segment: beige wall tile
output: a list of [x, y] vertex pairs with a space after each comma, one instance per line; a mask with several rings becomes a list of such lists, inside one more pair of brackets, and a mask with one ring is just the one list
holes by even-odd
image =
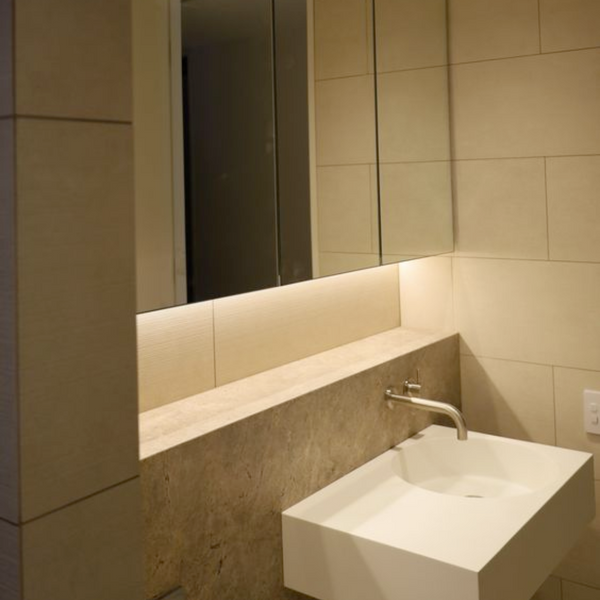
[[600, 46], [600, 3], [596, 0], [540, 0], [541, 17], [542, 51], [548, 52]]
[[395, 327], [399, 326], [398, 269], [391, 266], [386, 268], [370, 269], [358, 272], [215, 301], [215, 319], [217, 386]]
[[453, 63], [535, 54], [539, 53], [538, 0], [449, 0], [450, 56]]
[[502, 360], [488, 359], [471, 356], [461, 356], [461, 376], [462, 404], [468, 424], [472, 430], [511, 438], [527, 440], [545, 444], [555, 444], [554, 408], [552, 367]]
[[0, 0], [0, 117], [14, 114], [13, 63], [13, 0]]
[[600, 154], [600, 128], [592, 126], [598, 119], [598, 105], [600, 101], [600, 50], [581, 51], [456, 66], [452, 67], [452, 97], [455, 158], [482, 158], [558, 156], [572, 154]]
[[318, 168], [318, 213], [319, 247], [322, 252], [372, 253], [371, 194], [371, 169], [369, 165], [358, 166], [324, 167]]
[[425, 163], [383, 164], [380, 168], [382, 239], [383, 254], [418, 255], [424, 256], [453, 251], [453, 231], [451, 166], [449, 162], [432, 162]]
[[[574, 548], [557, 569], [555, 574], [563, 578], [600, 589], [600, 570], [598, 566], [600, 558], [600, 482], [596, 481], [595, 486], [596, 508], [596, 517]], [[568, 593], [583, 592], [583, 590], [566, 589], [564, 599], [568, 599]], [[588, 600], [584, 595], [581, 600]], [[589, 600], [595, 599], [592, 595]], [[576, 600], [580, 599], [575, 595]]]
[[141, 560], [142, 546], [140, 537], [141, 527], [141, 499], [139, 480], [135, 479], [24, 525], [22, 534], [24, 595], [28, 600], [46, 600], [50, 598], [76, 598], [80, 600], [140, 600], [142, 584]]
[[593, 261], [600, 262], [600, 182], [600, 156], [589, 157], [555, 158], [547, 160], [549, 229], [550, 245], [550, 258], [556, 260]]
[[19, 528], [15, 525], [7, 523], [6, 521], [0, 520], [0, 597], [3, 600], [21, 600], [21, 579], [20, 575], [21, 563], [20, 535]]
[[132, 144], [130, 126], [48, 120], [19, 120], [17, 126], [17, 148], [19, 319], [19, 372], [21, 429], [22, 517], [24, 521], [134, 476], [138, 470], [136, 386], [135, 289]]
[[585, 389], [600, 390], [600, 372], [577, 370], [573, 369], [555, 368], [554, 373], [556, 404], [557, 445], [565, 447], [589, 452], [595, 454], [594, 466], [596, 479], [600, 480], [600, 437], [586, 433], [583, 426], [583, 393]]
[[456, 327], [461, 334], [464, 348], [473, 354], [487, 357], [600, 370], [600, 265], [517, 260], [471, 259], [454, 259], [454, 282]]
[[551, 576], [545, 582], [531, 600], [562, 600], [561, 581], [557, 577]]
[[171, 69], [169, 48], [170, 40], [169, 1], [165, 0], [154, 1], [136, 0], [132, 4], [133, 14], [133, 107], [135, 131], [134, 140], [136, 216], [136, 236], [137, 308], [138, 312], [175, 306], [175, 255], [173, 178], [172, 167], [173, 155], [171, 121]]
[[511, 258], [527, 258], [546, 259], [548, 254], [545, 179], [544, 159], [504, 159], [505, 160], [457, 161], [454, 165], [453, 176], [455, 195], [456, 251], [458, 255]]
[[375, 113], [374, 108], [375, 96], [373, 75], [363, 76], [317, 82], [316, 89], [317, 166], [331, 165], [364, 164], [375, 163], [376, 158], [375, 143]]
[[62, 0], [47, 2], [43, 0], [20, 0], [16, 5], [16, 107], [19, 114], [131, 121], [131, 5], [123, 0], [108, 0], [96, 3]]
[[563, 581], [563, 600], [600, 600], [600, 589], [585, 586], [569, 581]]
[[376, 1], [377, 51], [378, 73], [400, 70], [444, 65], [448, 63], [447, 48], [446, 0], [380, 0]]
[[450, 156], [448, 90], [448, 75], [446, 67], [382, 74], [378, 78], [379, 129], [380, 158], [382, 162], [427, 161], [448, 160]]
[[449, 330], [454, 328], [452, 288], [452, 259], [448, 257], [432, 257], [405, 262], [399, 265], [401, 320], [402, 327], [413, 329], [432, 330]]
[[16, 238], [15, 223], [14, 166], [14, 122], [10, 120], [0, 120], [0, 517], [15, 522], [19, 522], [18, 491], [19, 472], [18, 465], [17, 358], [16, 321], [16, 261], [15, 242]]
[[324, 79], [356, 75], [363, 75], [370, 72], [368, 66], [369, 59], [368, 42], [368, 11], [371, 6], [371, 0], [315, 0], [315, 70], [317, 79]]
[[213, 302], [203, 302], [175, 308], [138, 315], [137, 319], [138, 344], [139, 406], [141, 412], [208, 390], [215, 386], [214, 350], [213, 325]]

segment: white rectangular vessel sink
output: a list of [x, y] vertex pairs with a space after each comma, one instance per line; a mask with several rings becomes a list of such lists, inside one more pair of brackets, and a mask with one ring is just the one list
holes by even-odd
[[320, 600], [529, 600], [578, 538], [595, 513], [592, 458], [590, 454], [470, 432], [468, 441], [458, 441], [454, 429], [434, 425], [282, 513], [285, 586]]

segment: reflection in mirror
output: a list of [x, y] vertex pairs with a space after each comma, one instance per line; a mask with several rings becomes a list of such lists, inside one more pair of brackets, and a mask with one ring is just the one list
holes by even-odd
[[376, 133], [374, 54], [373, 49], [373, 5], [371, 0], [316, 0], [314, 4], [314, 29], [315, 47], [314, 64], [316, 119], [316, 148], [317, 182], [316, 199], [319, 254], [318, 259], [320, 275], [327, 275], [380, 265], [378, 191]]
[[137, 228], [138, 310], [143, 311], [254, 290], [452, 250], [445, 0], [374, 0], [314, 0], [134, 0], [134, 103]]
[[181, 8], [182, 104], [186, 238], [187, 300], [193, 302], [271, 287], [278, 284], [277, 217], [275, 155], [275, 113], [273, 80], [271, 0], [187, 0]]
[[446, 0], [376, 0], [376, 43], [380, 198], [383, 264], [452, 251], [453, 241], [451, 168]]

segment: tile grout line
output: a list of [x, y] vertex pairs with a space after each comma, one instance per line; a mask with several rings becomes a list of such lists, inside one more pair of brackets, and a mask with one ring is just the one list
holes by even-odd
[[544, 157], [544, 186], [545, 196], [546, 228], [546, 232], [547, 260], [551, 262], [550, 251], [550, 220], [549, 209], [548, 186], [548, 178], [547, 163], [547, 159], [548, 158]]
[[562, 582], [566, 582], [581, 586], [582, 587], [593, 590], [600, 591], [600, 588], [599, 588], [583, 583], [570, 579], [562, 577], [561, 576], [561, 584], [563, 583]]
[[217, 352], [216, 347], [217, 343], [216, 334], [216, 320], [215, 315], [216, 311], [215, 304], [215, 300], [212, 300], [212, 320], [213, 342], [213, 369], [214, 383], [213, 388], [218, 387], [217, 378]]
[[577, 48], [573, 48], [562, 50], [558, 50], [547, 52], [542, 52], [517, 55], [483, 59], [450, 63], [450, 68], [459, 66], [495, 62], [507, 60], [516, 60], [525, 58], [529, 58], [562, 54], [588, 51], [595, 50], [599, 50], [600, 46], [588, 46], [590, 47]]
[[552, 386], [553, 408], [553, 412], [554, 420], [553, 418], [554, 432], [554, 445], [558, 447], [558, 438], [557, 415], [556, 390], [556, 386], [555, 365], [551, 365], [552, 377]]
[[141, 475], [137, 474], [124, 480], [111, 485], [107, 487], [69, 502], [63, 505], [21, 522], [19, 526], [21, 527], [42, 519], [56, 513], [80, 503], [86, 501], [102, 494], [139, 479]]
[[560, 600], [563, 600], [564, 596], [564, 589], [563, 582], [564, 582], [563, 578], [559, 578], [560, 596]]
[[42, 115], [16, 114], [8, 118], [13, 118], [16, 120], [33, 120], [52, 121], [76, 123], [91, 123], [98, 124], [121, 125], [133, 125], [133, 121], [89, 118], [70, 117], [66, 117]]
[[539, 54], [543, 54], [542, 47], [542, 24], [541, 13], [542, 15], [541, 6], [541, 0], [538, 0], [537, 5], [538, 3], [538, 30]]
[[[573, 48], [562, 50], [558, 50], [547, 52], [542, 52], [541, 35], [541, 24], [538, 18], [539, 40], [539, 51], [534, 53], [523, 54], [473, 60], [467, 61], [451, 62], [447, 64], [440, 64], [409, 68], [388, 70], [379, 72], [381, 75], [385, 75], [412, 72], [444, 68], [452, 69], [459, 66], [494, 62], [544, 56], [549, 56], [568, 53], [581, 52], [600, 49], [600, 46], [592, 46], [580, 48]], [[315, 83], [334, 81], [369, 76], [373, 74], [367, 72], [340, 76], [315, 79]]]
[[533, 258], [510, 257], [502, 256], [487, 256], [472, 254], [455, 254], [454, 257], [460, 260], [480, 260], [501, 261], [526, 262], [548, 264], [558, 264], [581, 265], [600, 265], [600, 261], [582, 261], [559, 259]]
[[[484, 157], [451, 158], [449, 162], [463, 162], [486, 161], [515, 160], [539, 160], [547, 158], [575, 158], [596, 157], [600, 156], [600, 153], [592, 153], [590, 154], [581, 154], [541, 155], [519, 156], [508, 156]], [[449, 161], [398, 161], [398, 163], [391, 163], [394, 164], [402, 164], [416, 162], [447, 162]]]
[[459, 352], [461, 356], [475, 358], [479, 358], [487, 360], [494, 360], [504, 362], [508, 362], [524, 364], [550, 368], [555, 369], [564, 369], [582, 371], [596, 374], [600, 374], [600, 370], [589, 369], [580, 367], [567, 366], [555, 364], [544, 363], [532, 361], [527, 361], [520, 359], [498, 357], [481, 354], [476, 354], [463, 352]]

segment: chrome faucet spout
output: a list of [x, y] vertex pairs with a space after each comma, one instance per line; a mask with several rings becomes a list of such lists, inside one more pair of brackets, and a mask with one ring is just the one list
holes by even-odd
[[415, 397], [396, 394], [393, 389], [390, 388], [385, 391], [385, 397], [386, 401], [408, 405], [414, 408], [445, 415], [451, 418], [456, 427], [458, 440], [464, 441], [468, 439], [468, 431], [465, 419], [460, 410], [451, 404], [428, 399]]

